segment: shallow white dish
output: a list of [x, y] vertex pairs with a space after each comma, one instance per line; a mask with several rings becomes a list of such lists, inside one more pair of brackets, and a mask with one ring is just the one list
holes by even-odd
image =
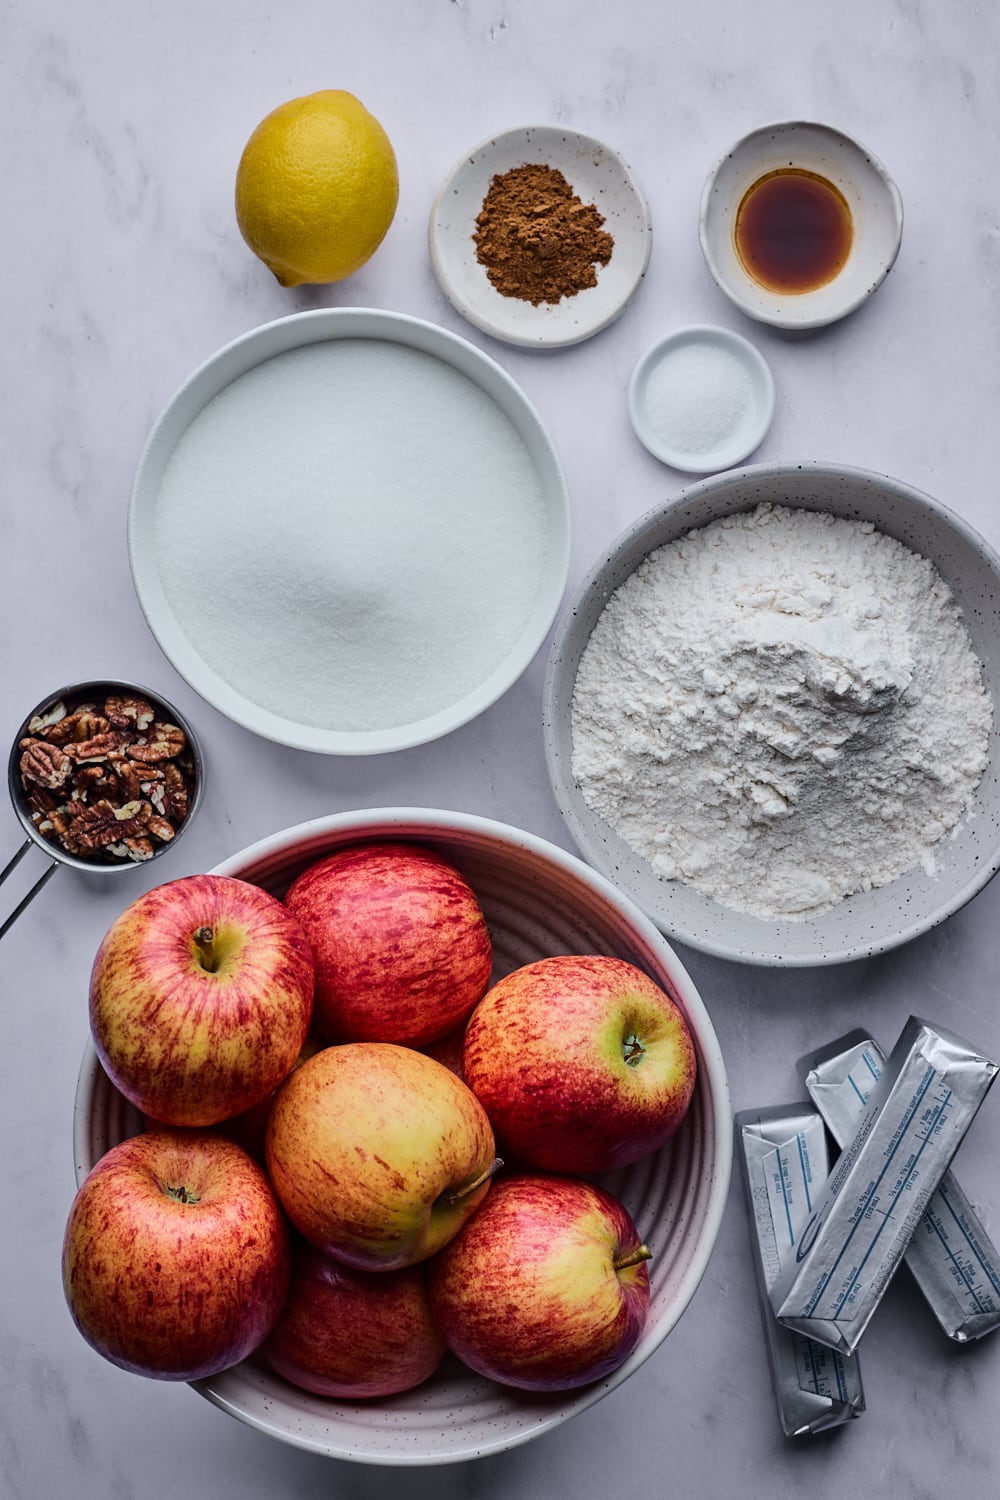
[[[135, 475], [129, 513], [129, 554], [138, 600], [161, 647], [188, 684], [228, 717], [264, 737], [300, 749], [347, 755], [392, 751], [438, 738], [482, 712], [515, 682], [540, 647], [556, 614], [568, 572], [571, 515], [559, 459], [533, 406], [504, 369], [464, 339], [417, 318], [370, 309], [324, 309], [277, 320], [236, 339], [205, 362], [172, 398], [150, 434]], [[458, 606], [490, 609], [490, 590], [506, 588], [493, 613], [504, 625], [478, 639], [484, 656], [469, 659], [475, 624], [460, 620]], [[413, 597], [441, 626], [426, 643], [391, 615]], [[212, 504], [225, 491], [246, 499], [247, 523], [224, 527]], [[383, 613], [414, 662], [378, 649]], [[505, 582], [491, 557], [499, 530], [510, 569]], [[304, 639], [327, 683], [302, 672]], [[429, 707], [417, 702], [417, 672], [430, 674]], [[287, 464], [273, 488], [260, 478], [278, 463]], [[457, 523], [446, 535], [440, 530], [446, 504]], [[331, 651], [322, 656], [313, 636], [326, 631]], [[519, 614], [508, 601], [516, 574]]]
[[[693, 483], [672, 502], [648, 512], [625, 531], [596, 563], [566, 607], [551, 648], [544, 687], [543, 730], [550, 781], [568, 828], [583, 855], [649, 914], [668, 937], [721, 958], [763, 965], [799, 967], [840, 963], [883, 953], [916, 937], [948, 918], [979, 892], [1000, 868], [1000, 667], [1000, 557], [963, 519], [929, 496], [899, 481], [865, 470], [815, 462], [795, 464], [750, 466]], [[995, 709], [986, 769], [974, 796], [972, 813], [935, 847], [937, 874], [915, 869], [884, 886], [852, 896], [819, 915], [801, 920], [766, 920], [727, 908], [683, 881], [663, 879], [586, 804], [574, 780], [572, 768], [572, 700], [581, 656], [609, 598], [653, 550], [721, 517], [751, 509], [764, 502], [822, 511], [872, 524], [933, 563], [953, 592], [979, 659]]]
[[[607, 951], [638, 965], [667, 990], [684, 1010], [696, 1043], [699, 1073], [692, 1105], [679, 1133], [660, 1152], [601, 1180], [629, 1209], [654, 1255], [648, 1266], [652, 1293], [649, 1319], [640, 1343], [627, 1361], [607, 1379], [580, 1389], [546, 1395], [523, 1393], [475, 1376], [455, 1360], [448, 1360], [429, 1382], [402, 1395], [375, 1403], [326, 1400], [294, 1387], [252, 1359], [194, 1386], [201, 1395], [254, 1428], [291, 1445], [343, 1459], [386, 1465], [436, 1464], [462, 1461], [516, 1447], [583, 1412], [625, 1381], [666, 1339], [693, 1296], [711, 1258], [726, 1202], [732, 1156], [730, 1101], [725, 1067], [709, 1014], [679, 959], [651, 922], [607, 881], [579, 859], [530, 834], [486, 819], [445, 811], [404, 808], [353, 812], [319, 819], [276, 833], [223, 862], [214, 872], [254, 882], [280, 898], [298, 872], [336, 848], [367, 839], [407, 840], [431, 847], [460, 868], [481, 900], [494, 942], [494, 977], [550, 953]], [[141, 1130], [141, 1117], [113, 1088], [89, 1044], [80, 1071], [74, 1115], [74, 1158], [78, 1183], [112, 1144]]]
[[[633, 427], [642, 444], [659, 460], [683, 472], [706, 473], [723, 470], [743, 461], [761, 444], [772, 422], [775, 404], [774, 382], [769, 366], [754, 345], [729, 329], [708, 325], [692, 325], [675, 330], [648, 349], [635, 366], [628, 388], [628, 410]], [[709, 389], [699, 393], [700, 410], [690, 389], [674, 390], [672, 410], [666, 406], [668, 388], [660, 383], [665, 379], [672, 383], [676, 377], [695, 375]]]
[[[707, 177], [701, 201], [699, 227], [701, 245], [710, 272], [721, 289], [748, 316], [775, 326], [802, 330], [824, 326], [855, 310], [880, 286], [896, 260], [901, 240], [903, 211], [900, 193], [882, 163], [854, 138], [832, 127], [808, 121], [788, 121], [758, 128], [741, 139], [719, 159]], [[812, 291], [785, 295], [766, 288], [749, 276], [738, 255], [734, 238], [737, 211], [747, 190], [764, 175], [793, 165], [824, 178], [841, 191], [853, 218], [853, 242], [846, 263], [833, 279]]]
[[[455, 308], [474, 325], [497, 338], [515, 345], [555, 347], [578, 343], [606, 327], [619, 316], [641, 282], [649, 261], [652, 231], [646, 202], [628, 166], [616, 151], [591, 136], [558, 126], [538, 125], [511, 129], [486, 139], [461, 158], [443, 182], [432, 207], [429, 225], [429, 247], [433, 268], [444, 293]], [[492, 177], [525, 164], [546, 164], [561, 171], [583, 203], [597, 206], [615, 243], [607, 266], [597, 266], [597, 285], [555, 303], [538, 304], [503, 295], [493, 287], [477, 258], [473, 234]]]

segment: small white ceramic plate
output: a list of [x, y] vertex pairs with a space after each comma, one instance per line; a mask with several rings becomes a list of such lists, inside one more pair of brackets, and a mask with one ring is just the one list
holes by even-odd
[[[741, 139], [714, 165], [703, 190], [699, 225], [701, 245], [710, 272], [722, 290], [748, 316], [779, 327], [807, 329], [826, 325], [852, 312], [878, 288], [895, 262], [901, 241], [903, 212], [899, 191], [880, 161], [860, 143], [837, 129], [813, 122], [789, 121], [757, 129]], [[853, 241], [846, 263], [833, 279], [814, 290], [796, 294], [777, 293], [761, 285], [747, 273], [735, 245], [735, 224], [738, 207], [749, 188], [767, 173], [794, 166], [827, 179], [845, 197], [853, 219]]]
[[[512, 129], [483, 141], [457, 163], [439, 190], [430, 214], [429, 241], [431, 261], [442, 289], [454, 307], [475, 326], [504, 342], [529, 347], [574, 345], [606, 327], [619, 316], [640, 283], [649, 261], [652, 231], [646, 203], [629, 168], [618, 153], [593, 137], [560, 127], [540, 125]], [[495, 289], [477, 258], [473, 234], [492, 178], [525, 164], [546, 164], [561, 171], [583, 203], [596, 205], [615, 244], [608, 264], [596, 267], [597, 285], [555, 303], [538, 304], [504, 295]]]
[[689, 473], [717, 472], [741, 462], [758, 447], [771, 425], [775, 403], [774, 382], [768, 365], [754, 345], [729, 329], [708, 325], [693, 325], [675, 330], [652, 346], [636, 364], [628, 389], [628, 411], [636, 435], [652, 455], [674, 468]]
[[505, 370], [463, 338], [416, 318], [373, 309], [319, 309], [271, 322], [233, 341], [203, 364], [172, 398], [149, 437], [134, 479], [129, 516], [129, 554], [137, 595], [151, 629], [175, 668], [208, 702], [239, 724], [280, 744], [322, 753], [356, 755], [394, 751], [433, 740], [479, 715], [516, 682], [544, 641], [561, 601], [569, 565], [569, 501], [558, 457], [534, 408]]

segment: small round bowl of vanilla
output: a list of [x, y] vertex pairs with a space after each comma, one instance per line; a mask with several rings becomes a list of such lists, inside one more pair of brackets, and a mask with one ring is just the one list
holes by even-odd
[[1000, 724], [1000, 559], [977, 533], [941, 503], [905, 484], [867, 470], [812, 463], [750, 466], [700, 481], [629, 528], [595, 566], [562, 618], [551, 650], [545, 687], [544, 729], [549, 772], [557, 801], [579, 849], [676, 940], [724, 958], [766, 965], [806, 966], [843, 962], [889, 950], [940, 923], [978, 893], [1000, 867]]

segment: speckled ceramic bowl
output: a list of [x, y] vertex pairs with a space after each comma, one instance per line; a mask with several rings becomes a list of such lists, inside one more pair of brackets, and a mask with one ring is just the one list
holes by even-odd
[[[805, 330], [828, 325], [854, 311], [880, 287], [894, 264], [900, 248], [904, 209], [898, 189], [881, 162], [867, 148], [842, 131], [820, 123], [799, 120], [780, 122], [756, 129], [739, 140], [716, 162], [705, 183], [700, 209], [699, 236], [708, 269], [721, 289], [748, 316], [777, 327]], [[747, 191], [764, 176], [794, 167], [823, 178], [843, 197], [852, 218], [852, 244], [845, 263], [831, 280], [800, 293], [780, 292], [760, 283], [749, 273], [736, 248], [735, 231], [738, 209]]]
[[[442, 290], [456, 310], [475, 326], [503, 342], [530, 348], [557, 348], [579, 343], [606, 328], [619, 317], [641, 283], [651, 255], [652, 231], [647, 204], [634, 176], [620, 154], [601, 141], [565, 127], [541, 124], [510, 129], [484, 140], [461, 157], [441, 185], [431, 210], [428, 233], [431, 262]], [[493, 178], [526, 164], [547, 166], [561, 171], [580, 200], [596, 207], [615, 243], [608, 264], [597, 268], [596, 284], [558, 301], [535, 304], [518, 297], [504, 296], [493, 286], [477, 258], [474, 238], [477, 218]]]
[[981, 890], [1000, 867], [1000, 715], [994, 715], [989, 762], [976, 793], [971, 814], [936, 847], [937, 874], [914, 870], [883, 887], [851, 897], [815, 917], [799, 920], [765, 920], [729, 909], [685, 883], [663, 879], [586, 805], [572, 775], [571, 705], [580, 658], [608, 599], [650, 552], [691, 530], [764, 501], [822, 511], [871, 523], [931, 561], [951, 587], [981, 662], [994, 705], [1000, 705], [1000, 558], [970, 526], [931, 497], [886, 476], [853, 468], [812, 463], [749, 466], [693, 484], [674, 501], [645, 515], [623, 534], [591, 570], [562, 617], [550, 652], [544, 692], [544, 732], [549, 771], [555, 795], [573, 838], [587, 859], [648, 913], [664, 933], [678, 941], [723, 958], [771, 966], [816, 966], [866, 957], [896, 947], [946, 919]]
[[[655, 926], [604, 878], [553, 845], [505, 825], [458, 813], [404, 808], [336, 815], [294, 827], [255, 844], [217, 867], [216, 873], [253, 881], [279, 897], [302, 868], [337, 848], [366, 839], [393, 838], [432, 847], [463, 870], [482, 903], [493, 938], [496, 977], [544, 955], [567, 952], [608, 952], [631, 961], [651, 975], [683, 1008], [696, 1043], [700, 1071], [692, 1104], [678, 1135], [659, 1152], [601, 1181], [627, 1205], [654, 1256], [650, 1263], [651, 1311], [643, 1337], [631, 1357], [608, 1378], [578, 1390], [545, 1396], [519, 1392], [477, 1377], [451, 1359], [429, 1381], [411, 1392], [380, 1402], [331, 1401], [297, 1389], [252, 1359], [194, 1386], [202, 1395], [239, 1419], [281, 1441], [322, 1454], [381, 1465], [420, 1465], [467, 1460], [525, 1443], [585, 1410], [627, 1379], [663, 1342], [693, 1296], [714, 1248], [725, 1204], [732, 1160], [730, 1101], [724, 1065], [709, 1015], [685, 970]], [[78, 1182], [112, 1145], [141, 1129], [141, 1119], [111, 1085], [89, 1046], [79, 1076], [74, 1123], [74, 1152]]]

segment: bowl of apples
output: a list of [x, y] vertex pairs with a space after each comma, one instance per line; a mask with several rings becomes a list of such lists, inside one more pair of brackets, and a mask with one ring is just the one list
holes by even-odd
[[[140, 1374], [188, 1380], [201, 1395], [254, 1428], [310, 1452], [390, 1466], [463, 1461], [518, 1445], [583, 1412], [632, 1375], [665, 1340], [694, 1295], [717, 1241], [731, 1171], [731, 1111], [724, 1063], [706, 1006], [665, 938], [628, 898], [578, 858], [524, 831], [462, 813], [403, 808], [339, 814], [305, 823], [258, 842], [210, 871], [154, 888], [116, 919], [96, 954], [90, 992], [91, 1039], [80, 1070], [73, 1128], [78, 1189], [64, 1243], [64, 1289], [77, 1326], [99, 1353]], [[150, 1257], [162, 1284], [151, 1289], [107, 1226], [176, 1243], [192, 1228], [188, 1258]], [[200, 1288], [205, 1288], [197, 1333], [169, 1322]], [[134, 1282], [136, 1305], [117, 1327], [108, 1307]], [[135, 1331], [158, 1302], [167, 1323]], [[117, 1289], [94, 1279], [97, 1263]]]

